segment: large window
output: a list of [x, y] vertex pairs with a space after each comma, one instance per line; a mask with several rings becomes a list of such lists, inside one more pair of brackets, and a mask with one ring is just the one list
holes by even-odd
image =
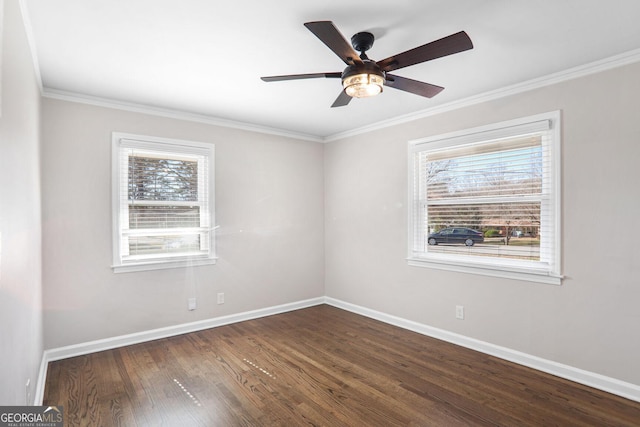
[[213, 145], [193, 142], [114, 133], [112, 142], [113, 182], [113, 267], [116, 272], [207, 264], [215, 263], [212, 226], [213, 222]]
[[411, 205], [409, 263], [414, 265], [560, 284], [560, 189], [559, 182], [560, 148], [559, 112], [556, 112], [435, 137], [410, 142], [410, 198]]

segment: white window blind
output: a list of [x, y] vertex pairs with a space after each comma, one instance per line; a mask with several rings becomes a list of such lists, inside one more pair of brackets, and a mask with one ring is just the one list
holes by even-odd
[[[213, 216], [212, 178], [213, 146], [199, 143], [130, 135], [114, 134], [113, 142], [114, 184], [114, 267], [116, 271], [121, 267], [138, 267], [132, 269], [165, 268], [184, 265], [211, 263], [214, 258], [212, 226]], [[123, 272], [132, 268], [122, 268]]]
[[[524, 278], [547, 282], [559, 283], [560, 236], [559, 231], [559, 150], [558, 113], [526, 119], [414, 142], [410, 146], [411, 177], [410, 260], [413, 265], [422, 263], [441, 268], [448, 265], [474, 269], [481, 274], [514, 276], [522, 272]], [[456, 239], [456, 234], [474, 233], [474, 242]]]

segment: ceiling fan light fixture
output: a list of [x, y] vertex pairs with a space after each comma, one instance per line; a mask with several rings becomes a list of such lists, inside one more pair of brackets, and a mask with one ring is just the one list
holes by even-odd
[[344, 90], [349, 96], [358, 98], [371, 97], [377, 95], [382, 92], [385, 77], [375, 74], [361, 73], [363, 74], [357, 74], [345, 77], [342, 82]]
[[341, 78], [342, 90], [331, 106], [332, 108], [346, 106], [354, 98], [372, 97], [381, 93], [385, 84], [395, 89], [430, 98], [441, 92], [444, 88], [439, 86], [387, 73], [406, 67], [461, 52], [473, 48], [473, 44], [466, 32], [462, 31], [389, 57], [379, 61], [371, 60], [366, 53], [373, 45], [375, 38], [371, 32], [361, 32], [354, 35], [351, 39], [351, 46], [331, 21], [314, 21], [303, 24], [310, 31], [342, 60], [347, 66], [341, 73], [337, 72], [313, 73], [260, 77], [265, 82], [318, 78]]

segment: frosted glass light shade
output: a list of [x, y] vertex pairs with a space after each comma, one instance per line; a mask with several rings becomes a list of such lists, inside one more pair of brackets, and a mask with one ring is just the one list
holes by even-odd
[[343, 87], [349, 96], [359, 98], [375, 96], [382, 92], [382, 87], [384, 83], [383, 77], [375, 74], [358, 74], [346, 77], [343, 81]]

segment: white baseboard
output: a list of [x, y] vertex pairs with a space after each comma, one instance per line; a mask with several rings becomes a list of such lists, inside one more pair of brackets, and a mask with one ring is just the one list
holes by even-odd
[[322, 304], [326, 304], [428, 336], [468, 348], [601, 390], [635, 401], [640, 402], [640, 386], [517, 351], [405, 319], [329, 297], [320, 297], [311, 299], [225, 316], [105, 339], [47, 350], [43, 354], [34, 401], [34, 405], [42, 405], [48, 363], [54, 361], [77, 356], [202, 330], [300, 309]]
[[324, 297], [320, 297], [311, 299], [240, 313], [172, 326], [99, 340], [51, 349], [44, 350], [34, 400], [34, 405], [42, 405], [48, 363], [54, 361], [111, 349], [150, 341], [226, 325], [300, 309], [322, 304], [326, 301]]
[[[36, 406], [41, 406], [43, 399], [47, 373], [48, 364], [47, 355], [46, 351], [44, 351], [42, 357], [37, 380], [34, 396], [34, 400], [32, 404]], [[29, 402], [26, 404], [31, 404]]]
[[549, 360], [461, 335], [377, 311], [329, 297], [325, 297], [326, 304], [412, 331], [471, 349], [566, 379], [632, 400], [640, 403], [640, 385], [630, 383]]

